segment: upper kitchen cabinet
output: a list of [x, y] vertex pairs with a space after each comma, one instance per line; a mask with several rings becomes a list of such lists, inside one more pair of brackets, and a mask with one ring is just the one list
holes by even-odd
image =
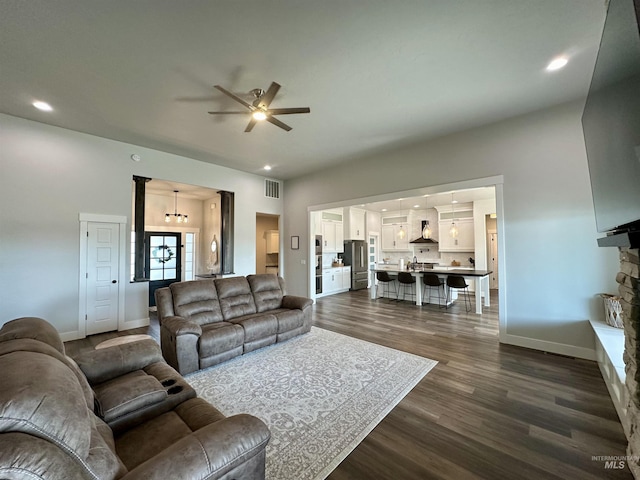
[[[439, 214], [439, 243], [438, 247], [440, 252], [475, 252], [475, 246], [474, 221], [472, 204], [460, 204], [453, 207], [449, 205], [435, 207]], [[453, 222], [458, 229], [458, 237], [452, 237], [449, 233]]]
[[271, 230], [266, 232], [266, 253], [268, 254], [279, 253], [279, 231], [275, 230]]
[[329, 210], [321, 212], [321, 226], [323, 245], [323, 253], [339, 253], [344, 251], [343, 210]]
[[407, 215], [397, 215], [393, 216], [386, 216], [381, 218], [381, 251], [409, 251], [410, 232], [409, 229], [409, 219]]
[[344, 236], [344, 240], [365, 240], [365, 218], [366, 214], [365, 210], [350, 207], [346, 207], [343, 212]]

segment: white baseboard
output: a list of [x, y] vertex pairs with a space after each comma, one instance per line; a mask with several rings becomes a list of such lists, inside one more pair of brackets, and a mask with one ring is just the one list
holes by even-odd
[[[149, 326], [150, 322], [149, 316], [145, 318], [132, 320], [124, 322], [118, 327], [118, 331], [122, 331], [136, 328], [145, 327]], [[79, 331], [75, 330], [77, 331], [65, 332], [59, 334], [63, 342], [66, 342], [84, 338], [87, 337], [80, 335]]]
[[145, 318], [130, 320], [124, 322], [118, 326], [118, 331], [130, 330], [131, 329], [149, 326], [150, 322], [149, 316]]
[[62, 341], [65, 342], [76, 340], [84, 337], [80, 336], [79, 331], [71, 331], [73, 332], [69, 332], [61, 333], [59, 334]]
[[507, 344], [524, 347], [547, 352], [568, 356], [590, 360], [596, 360], [596, 353], [594, 349], [587, 348], [547, 341], [514, 335], [508, 334], [500, 335], [500, 342]]

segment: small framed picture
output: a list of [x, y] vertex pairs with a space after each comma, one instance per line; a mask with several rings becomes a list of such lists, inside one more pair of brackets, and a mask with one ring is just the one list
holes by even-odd
[[291, 249], [294, 250], [298, 250], [299, 248], [299, 236], [292, 236], [291, 239]]

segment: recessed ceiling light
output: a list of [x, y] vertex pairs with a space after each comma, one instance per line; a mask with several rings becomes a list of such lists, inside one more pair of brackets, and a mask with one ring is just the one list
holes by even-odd
[[547, 65], [546, 70], [549, 71], [553, 71], [558, 70], [562, 68], [567, 65], [568, 61], [569, 60], [565, 57], [558, 57], [554, 59]]
[[381, 209], [381, 211], [386, 212], [387, 210], [388, 209], [385, 208]]
[[269, 165], [265, 165], [263, 168], [265, 169], [263, 170], [269, 171], [273, 168]]
[[421, 206], [417, 204], [412, 207], [414, 208], [418, 208]]
[[451, 204], [452, 203], [455, 203], [453, 204], [458, 203], [458, 200], [452, 200]]
[[34, 107], [42, 111], [45, 111], [49, 112], [53, 110], [53, 108], [48, 103], [41, 101], [36, 101], [32, 103]]

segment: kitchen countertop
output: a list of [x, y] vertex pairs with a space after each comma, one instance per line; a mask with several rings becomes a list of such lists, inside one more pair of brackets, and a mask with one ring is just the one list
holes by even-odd
[[492, 271], [484, 270], [477, 270], [473, 267], [459, 266], [442, 266], [424, 267], [413, 269], [399, 269], [397, 264], [387, 264], [385, 265], [380, 265], [370, 270], [374, 271], [381, 270], [379, 271], [398, 272], [403, 271], [411, 273], [420, 272], [448, 274], [458, 274], [472, 276], [484, 276], [492, 273]]
[[395, 273], [404, 272], [412, 274], [416, 279], [416, 305], [422, 305], [422, 273], [432, 273], [443, 276], [450, 275], [458, 275], [472, 279], [475, 283], [475, 292], [476, 314], [482, 314], [482, 298], [484, 295], [484, 306], [490, 306], [489, 293], [489, 275], [493, 272], [489, 270], [478, 270], [470, 268], [458, 267], [434, 268], [424, 268], [416, 270], [399, 269], [397, 265], [378, 265], [377, 267], [370, 269], [371, 280], [371, 284], [374, 288], [371, 289], [371, 299], [377, 299], [377, 285], [375, 279], [375, 271], [383, 271]]

